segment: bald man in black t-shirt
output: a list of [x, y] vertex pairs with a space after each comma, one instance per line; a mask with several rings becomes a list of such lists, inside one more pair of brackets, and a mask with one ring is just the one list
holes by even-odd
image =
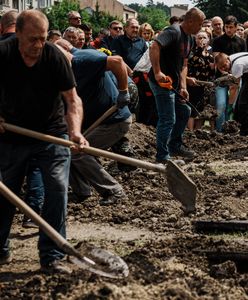
[[[37, 10], [23, 11], [17, 18], [16, 29], [16, 38], [11, 39], [0, 43], [0, 116], [10, 123], [44, 133], [67, 139], [69, 134], [71, 140], [79, 144], [79, 149], [88, 144], [81, 133], [82, 107], [81, 100], [77, 94], [75, 87], [75, 80], [70, 66], [63, 54], [53, 45], [46, 42], [48, 23], [46, 16]], [[44, 142], [10, 133], [4, 130], [0, 122], [0, 167], [3, 183], [18, 195], [22, 185], [28, 163], [34, 159], [41, 171], [44, 182], [45, 198], [41, 216], [65, 238], [65, 224], [70, 158], [70, 152], [68, 148], [50, 143]], [[65, 253], [41, 230], [38, 244], [40, 261], [42, 270], [48, 272], [58, 272], [71, 273], [70, 269], [61, 262]], [[1, 196], [0, 201], [0, 264], [10, 263], [11, 259], [9, 247], [9, 236], [11, 224], [15, 213], [15, 207]], [[67, 124], [64, 118], [64, 106], [61, 95], [67, 105]]]

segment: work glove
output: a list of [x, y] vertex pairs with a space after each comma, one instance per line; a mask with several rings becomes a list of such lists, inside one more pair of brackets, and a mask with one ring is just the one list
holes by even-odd
[[119, 94], [117, 98], [117, 108], [120, 109], [129, 104], [130, 102], [130, 95], [128, 91], [129, 90], [125, 90], [123, 91], [119, 91]]

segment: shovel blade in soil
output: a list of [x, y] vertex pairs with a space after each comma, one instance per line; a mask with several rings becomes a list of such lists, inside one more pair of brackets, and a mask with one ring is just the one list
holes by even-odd
[[169, 192], [178, 200], [180, 201], [182, 205], [185, 212], [187, 213], [194, 212], [196, 208], [195, 209], [196, 197], [196, 186], [195, 184], [188, 176], [177, 164], [172, 161], [168, 161], [166, 170], [167, 172], [167, 179]]
[[88, 260], [90, 259], [95, 264], [91, 266], [88, 262], [83, 259], [80, 259], [74, 256], [70, 256], [70, 261], [74, 263], [79, 267], [101, 276], [112, 278], [120, 278], [127, 277], [129, 273], [128, 267], [125, 261], [117, 255], [108, 251], [90, 244], [85, 243], [87, 242], [83, 242], [78, 244], [77, 249], [82, 255], [86, 255]]

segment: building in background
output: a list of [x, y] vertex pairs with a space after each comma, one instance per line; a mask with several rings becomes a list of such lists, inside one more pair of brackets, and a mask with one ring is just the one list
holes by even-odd
[[[78, 0], [80, 5], [80, 9], [85, 9], [88, 13], [92, 14], [96, 9], [97, 5], [98, 5], [100, 11], [108, 13], [112, 16], [118, 17], [120, 19], [125, 23], [127, 19], [132, 18], [137, 18], [138, 14], [136, 11], [116, 0]], [[19, 12], [24, 10], [33, 8], [36, 9], [40, 9], [53, 6], [53, 5], [58, 4], [61, 0], [0, 0], [0, 15], [4, 14], [6, 11], [14, 9]], [[180, 5], [175, 5], [170, 8], [171, 12], [171, 16], [176, 16], [180, 17], [180, 16], [185, 14], [188, 9], [188, 4], [182, 4]]]
[[178, 5], [174, 5], [173, 7], [170, 7], [171, 12], [171, 16], [175, 16], [179, 17], [185, 14], [188, 9], [188, 5], [186, 4], [182, 4]]
[[[78, 0], [80, 5], [80, 9], [85, 9], [90, 15], [96, 10], [96, 6], [99, 5], [99, 10], [108, 13], [113, 16], [117, 17], [125, 22], [127, 19], [132, 17], [137, 18], [138, 13], [134, 10], [116, 0]], [[18, 12], [28, 9], [34, 8], [35, 9], [40, 9], [53, 6], [53, 5], [58, 4], [61, 0], [0, 0], [0, 15], [2, 15], [9, 10], [15, 10]]]
[[125, 23], [128, 18], [137, 18], [138, 15], [136, 11], [124, 5], [118, 1], [116, 0], [79, 0], [80, 7], [81, 9], [85, 9], [88, 13], [93, 13], [98, 5], [99, 9], [99, 10], [109, 14], [116, 17], [124, 21]]
[[41, 9], [47, 7], [49, 7], [59, 2], [60, 1], [52, 0], [0, 0], [0, 15], [2, 15], [9, 10], [15, 10], [18, 12], [20, 12], [24, 10], [33, 8], [37, 9]]

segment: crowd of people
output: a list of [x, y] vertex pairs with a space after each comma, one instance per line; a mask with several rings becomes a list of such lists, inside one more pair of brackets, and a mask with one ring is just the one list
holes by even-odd
[[[0, 21], [0, 64], [1, 68], [0, 91], [0, 161], [1, 181], [18, 195], [25, 179], [26, 189], [25, 201], [64, 237], [66, 236], [65, 224], [68, 195], [68, 187], [71, 186], [75, 201], [82, 202], [91, 196], [93, 187], [100, 196], [99, 205], [113, 205], [128, 198], [121, 185], [106, 171], [95, 157], [82, 152], [83, 147], [90, 145], [103, 149], [109, 149], [122, 155], [133, 156], [134, 150], [127, 137], [127, 133], [132, 129], [131, 120], [156, 127], [156, 139], [157, 151], [154, 162], [164, 164], [174, 157], [193, 159], [196, 154], [183, 143], [183, 135], [186, 128], [193, 130], [197, 127], [195, 122], [196, 110], [191, 109], [192, 105], [200, 112], [209, 103], [217, 108], [216, 130], [221, 132], [224, 122], [230, 118], [230, 111], [235, 110], [237, 119], [241, 125], [240, 135], [248, 135], [248, 105], [247, 101], [248, 67], [247, 39], [248, 21], [243, 24], [239, 23], [235, 16], [228, 16], [223, 20], [218, 16], [206, 20], [204, 12], [194, 6], [179, 18], [174, 16], [170, 18], [170, 25], [155, 33], [151, 25], [146, 23], [140, 25], [137, 19], [131, 18], [124, 24], [118, 20], [111, 21], [108, 28], [102, 28], [94, 39], [91, 25], [83, 23], [78, 11], [68, 11], [68, 27], [63, 31], [50, 28], [46, 16], [38, 10], [27, 10], [19, 14], [15, 11], [5, 12]], [[63, 264], [64, 253], [41, 231], [38, 244], [41, 266], [43, 271], [70, 272]], [[11, 259], [9, 244], [9, 235], [16, 208], [1, 196], [0, 201], [0, 264], [10, 263]], [[74, 141], [77, 145], [72, 152], [66, 147], [21, 136], [4, 130], [4, 121], [26, 128]], [[207, 86], [199, 85], [199, 81], [208, 83], [227, 74], [232, 73], [238, 80], [238, 84], [217, 86], [214, 92], [214, 101], [207, 91]], [[84, 132], [108, 110], [113, 106], [117, 107], [115, 112], [98, 126], [92, 129], [84, 137]], [[36, 225], [31, 220], [24, 218], [23, 227], [32, 227]], [[123, 164], [119, 164], [119, 170], [132, 170]]]

